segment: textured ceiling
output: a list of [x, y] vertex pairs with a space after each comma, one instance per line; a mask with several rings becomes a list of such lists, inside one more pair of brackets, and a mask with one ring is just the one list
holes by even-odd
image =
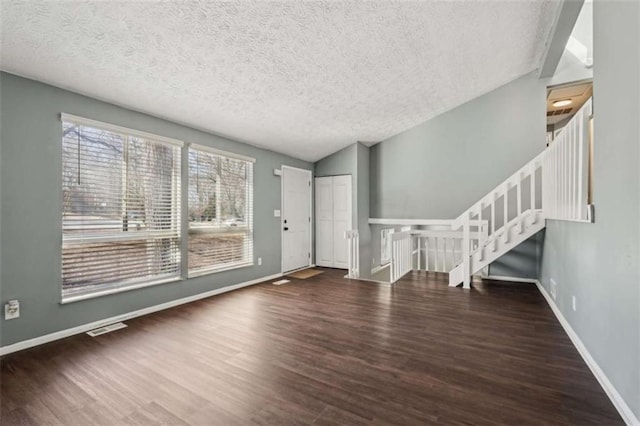
[[53, 1], [47, 2], [2, 0], [2, 69], [94, 97], [307, 160], [314, 161], [356, 141], [375, 142], [386, 139], [537, 68], [541, 54], [557, 9], [557, 3], [544, 1], [370, 2], [217, 2]]

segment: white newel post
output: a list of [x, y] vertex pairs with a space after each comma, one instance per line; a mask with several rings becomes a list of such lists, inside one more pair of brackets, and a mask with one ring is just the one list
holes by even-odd
[[462, 249], [463, 263], [463, 288], [470, 288], [470, 281], [471, 277], [470, 266], [470, 220], [468, 214], [465, 214], [463, 221]]

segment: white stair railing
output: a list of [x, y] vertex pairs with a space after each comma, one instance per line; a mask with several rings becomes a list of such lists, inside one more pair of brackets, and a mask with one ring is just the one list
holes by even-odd
[[390, 278], [391, 283], [396, 282], [406, 274], [412, 270], [412, 240], [411, 231], [392, 233], [391, 235], [392, 243], [392, 252]]
[[545, 152], [543, 175], [544, 213], [547, 218], [560, 220], [587, 221], [592, 220], [588, 206], [588, 191], [590, 120], [592, 116], [592, 99], [589, 99], [550, 144], [549, 148]]
[[[413, 252], [416, 258], [416, 269], [433, 272], [449, 272], [458, 265], [462, 263], [462, 249], [463, 239], [461, 230], [455, 231], [450, 230], [412, 230], [412, 238], [416, 241]], [[472, 248], [478, 248], [487, 238], [487, 224], [485, 220], [483, 223], [476, 223], [470, 224], [473, 230], [470, 234], [471, 244]]]
[[[578, 111], [547, 149], [540, 154], [470, 207], [453, 222], [452, 229], [456, 230], [461, 229], [463, 234], [462, 253], [462, 263], [450, 271], [449, 285], [456, 286], [462, 283], [464, 288], [470, 288], [471, 275], [543, 228], [547, 218], [562, 220], [583, 221], [590, 220], [590, 210], [587, 204], [589, 147], [589, 122], [592, 112], [590, 98], [585, 105]], [[471, 245], [471, 221], [489, 219], [489, 228], [486, 240], [475, 249]]]
[[344, 236], [346, 240], [347, 244], [348, 262], [348, 278], [359, 278], [359, 234], [357, 230], [350, 230], [345, 232]]
[[[499, 243], [498, 239], [502, 237], [504, 243], [509, 243], [512, 228], [516, 227], [517, 233], [522, 233], [528, 224], [534, 224], [543, 219], [537, 207], [539, 201], [536, 192], [538, 170], [543, 166], [544, 151], [474, 204], [454, 221], [452, 229], [462, 229], [463, 238], [462, 251], [462, 264], [463, 288], [470, 288], [471, 273], [477, 272], [471, 270], [470, 258], [472, 251], [479, 250], [481, 260], [484, 256], [485, 247], [489, 246], [492, 251], [497, 251]], [[487, 237], [481, 246], [474, 249], [471, 246], [471, 222], [475, 220], [482, 220], [486, 218], [489, 222]], [[460, 283], [457, 275], [451, 274], [450, 279], [450, 285], [456, 285]], [[529, 191], [528, 197], [522, 195], [525, 189]], [[515, 195], [515, 202], [512, 201]]]
[[[462, 245], [463, 237], [461, 231], [453, 231], [449, 228], [439, 229], [417, 230], [413, 229], [390, 234], [391, 244], [390, 283], [394, 283], [412, 270], [422, 270], [434, 272], [448, 272], [462, 261]], [[472, 244], [477, 248], [487, 237], [487, 221], [480, 222], [476, 221], [470, 224], [475, 229], [470, 235]], [[424, 253], [424, 264], [422, 261]]]

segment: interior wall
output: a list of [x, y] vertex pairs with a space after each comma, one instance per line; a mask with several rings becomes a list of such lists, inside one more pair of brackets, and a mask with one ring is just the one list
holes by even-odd
[[[640, 2], [594, 2], [594, 189], [595, 223], [589, 224], [548, 220], [541, 263], [540, 282], [549, 291], [551, 278], [557, 283], [556, 304], [595, 360], [635, 414], [640, 419], [640, 172], [640, 131], [638, 118], [640, 114], [640, 52], [638, 48], [640, 37]], [[576, 297], [576, 311], [572, 306], [572, 297]]]
[[[280, 208], [281, 181], [279, 177], [273, 175], [273, 169], [286, 165], [312, 170], [310, 163], [196, 130], [164, 120], [129, 110], [44, 84], [5, 73], [0, 73], [1, 115], [0, 137], [2, 154], [0, 161], [0, 232], [2, 236], [0, 252], [1, 302], [17, 298], [21, 303], [20, 319], [1, 321], [1, 346], [6, 345], [136, 310], [281, 272], [281, 242], [279, 218], [274, 217], [273, 211]], [[257, 158], [254, 173], [254, 257], [262, 257], [262, 266], [248, 267], [62, 305], [61, 300], [61, 232], [62, 189], [61, 112], [68, 113]]]
[[371, 233], [368, 221], [370, 217], [370, 148], [358, 142], [356, 149], [357, 149], [357, 187], [358, 219], [359, 245], [359, 252], [360, 278], [370, 278], [372, 261]]
[[[545, 148], [546, 116], [546, 84], [533, 72], [409, 130], [371, 147], [370, 192], [372, 217], [384, 218], [453, 219], [522, 166], [526, 164]], [[495, 273], [506, 270], [522, 278], [537, 278], [537, 246], [534, 241], [515, 254], [506, 254], [498, 261], [504, 266]], [[380, 251], [380, 227], [372, 227], [372, 243], [374, 260], [379, 263]]]
[[548, 86], [554, 86], [577, 81], [588, 80], [593, 79], [593, 67], [588, 68], [569, 51], [565, 49], [559, 63], [554, 75], [548, 82]]

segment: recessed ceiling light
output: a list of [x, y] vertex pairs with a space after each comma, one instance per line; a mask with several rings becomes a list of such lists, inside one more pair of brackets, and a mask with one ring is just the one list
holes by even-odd
[[552, 103], [553, 107], [563, 107], [572, 104], [572, 100], [570, 99], [567, 99], [563, 100], [559, 100]]

